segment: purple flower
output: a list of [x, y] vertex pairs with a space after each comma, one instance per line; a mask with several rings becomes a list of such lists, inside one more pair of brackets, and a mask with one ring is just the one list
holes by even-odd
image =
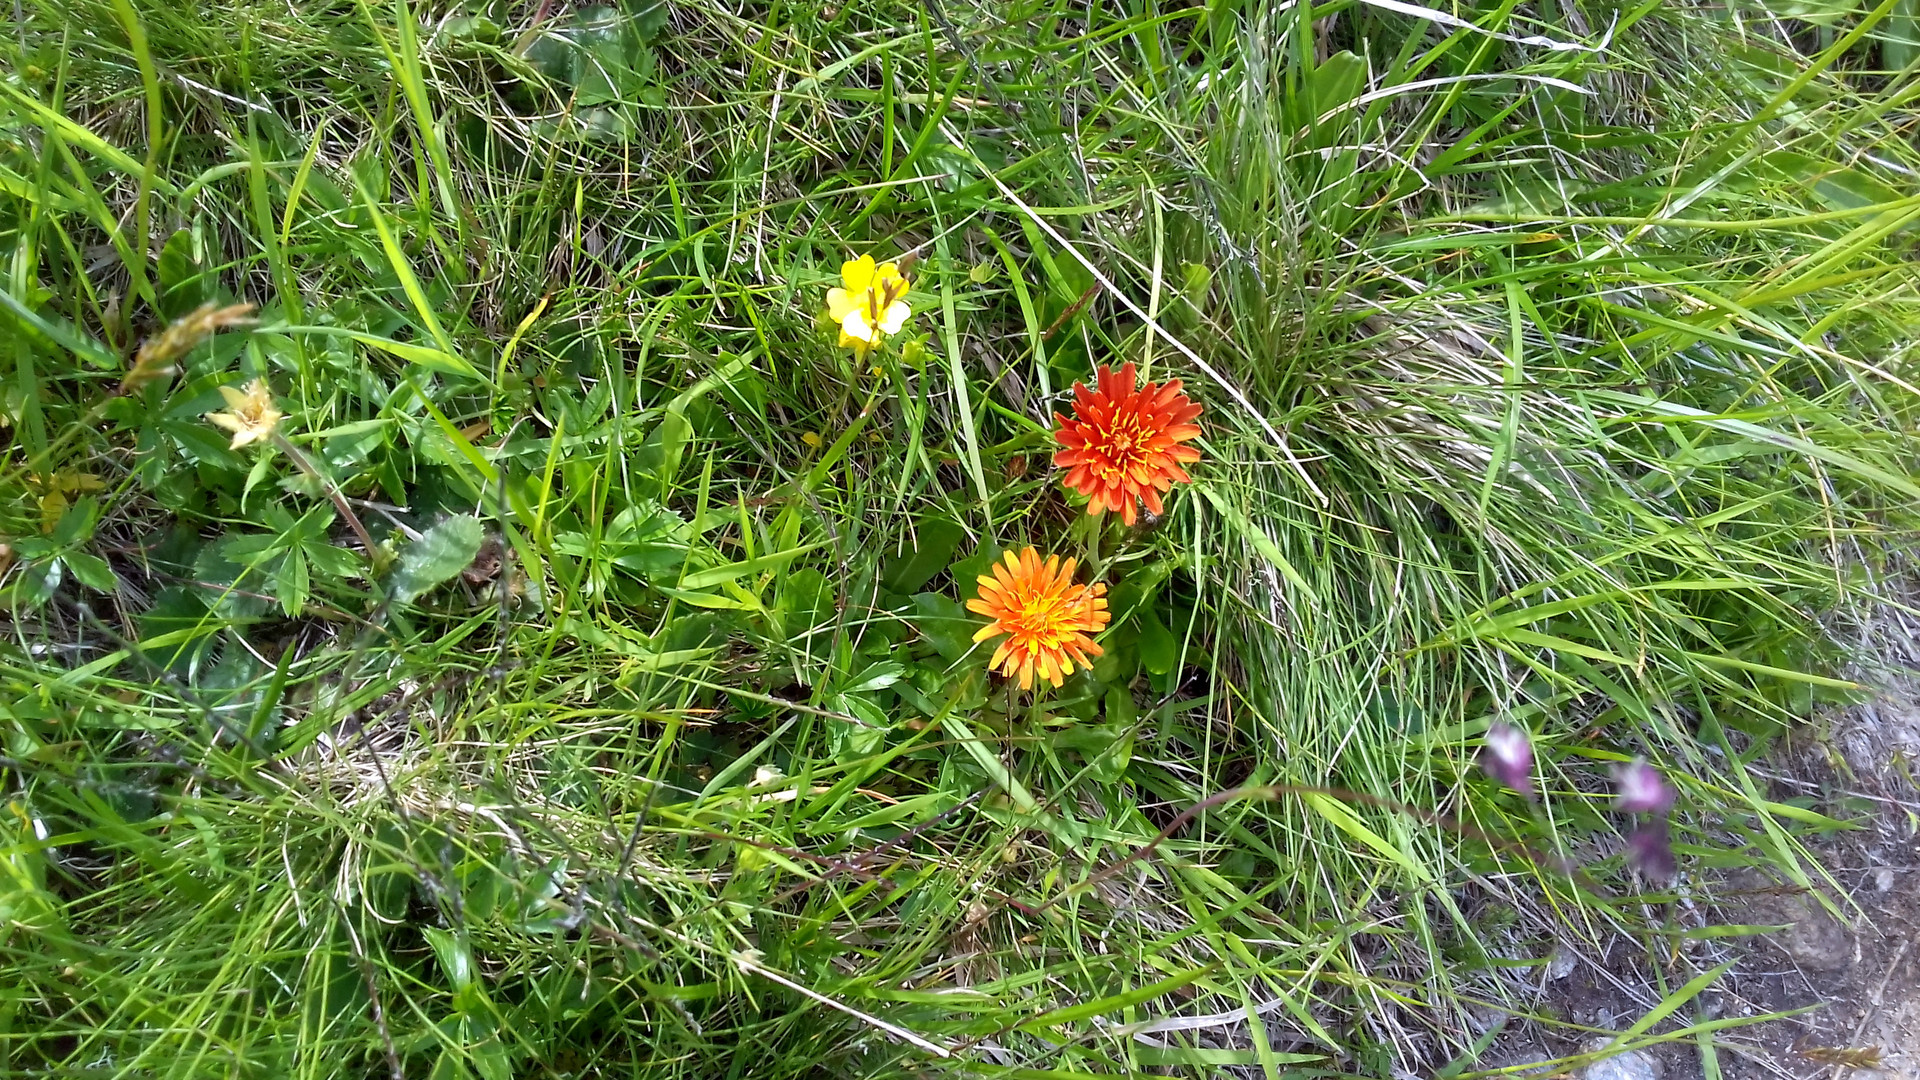
[[1663, 814], [1673, 806], [1676, 798], [1676, 791], [1665, 782], [1659, 771], [1639, 757], [1629, 764], [1615, 769], [1615, 777], [1619, 787], [1618, 810], [1628, 813]]
[[1637, 826], [1627, 839], [1627, 854], [1629, 863], [1650, 879], [1669, 879], [1677, 872], [1677, 860], [1670, 844], [1667, 821], [1662, 817], [1652, 819]]
[[1527, 733], [1522, 729], [1503, 722], [1495, 722], [1489, 728], [1485, 738], [1482, 766], [1491, 778], [1530, 799], [1533, 789], [1531, 777], [1533, 757]]

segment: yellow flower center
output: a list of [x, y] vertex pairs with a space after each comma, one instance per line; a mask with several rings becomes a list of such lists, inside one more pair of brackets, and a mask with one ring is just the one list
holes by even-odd
[[1067, 639], [1068, 633], [1062, 629], [1066, 613], [1060, 598], [1052, 596], [1022, 598], [1017, 613], [1012, 621], [1015, 635], [1052, 647]]
[[1128, 472], [1127, 466], [1133, 464], [1141, 456], [1138, 447], [1146, 441], [1147, 436], [1137, 418], [1130, 417], [1116, 423], [1113, 427], [1104, 432], [1103, 449], [1107, 458], [1094, 469], [1095, 473], [1104, 479], [1110, 479]]

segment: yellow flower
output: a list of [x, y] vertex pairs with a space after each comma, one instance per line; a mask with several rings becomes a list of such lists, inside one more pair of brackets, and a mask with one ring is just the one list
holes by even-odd
[[265, 379], [256, 379], [243, 391], [224, 385], [218, 389], [228, 405], [228, 411], [207, 414], [206, 418], [215, 425], [233, 433], [230, 449], [237, 449], [248, 444], [271, 436], [285, 414], [277, 409]]
[[911, 315], [911, 309], [904, 299], [910, 285], [895, 261], [877, 265], [872, 256], [845, 262], [842, 269], [844, 288], [833, 288], [828, 291], [828, 314], [840, 327], [839, 346], [864, 351], [878, 344], [886, 336], [898, 333]]

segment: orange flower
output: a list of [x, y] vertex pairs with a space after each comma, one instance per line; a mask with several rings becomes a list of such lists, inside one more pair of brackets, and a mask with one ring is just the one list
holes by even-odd
[[1156, 516], [1164, 511], [1160, 495], [1175, 483], [1192, 481], [1181, 465], [1201, 459], [1200, 450], [1180, 444], [1199, 436], [1202, 430], [1192, 422], [1203, 410], [1183, 393], [1180, 379], [1136, 386], [1135, 366], [1130, 362], [1117, 371], [1103, 365], [1097, 369], [1096, 389], [1090, 391], [1083, 382], [1075, 385], [1074, 417], [1057, 414], [1056, 439], [1063, 448], [1053, 457], [1056, 465], [1068, 469], [1065, 484], [1089, 497], [1088, 513], [1119, 510], [1126, 525], [1135, 524], [1139, 500]]
[[1036, 550], [1029, 546], [1017, 556], [1010, 550], [990, 574], [978, 577], [979, 598], [967, 602], [967, 608], [994, 620], [974, 636], [976, 643], [1000, 635], [1008, 635], [997, 647], [988, 666], [1011, 678], [1018, 677], [1022, 690], [1031, 689], [1036, 671], [1056, 688], [1079, 666], [1085, 669], [1103, 650], [1086, 635], [1104, 629], [1110, 620], [1104, 584], [1075, 585], [1076, 560], [1049, 556], [1043, 564]]

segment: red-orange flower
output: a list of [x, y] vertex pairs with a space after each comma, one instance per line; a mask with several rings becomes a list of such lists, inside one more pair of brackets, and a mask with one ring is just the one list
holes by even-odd
[[1063, 448], [1053, 457], [1056, 465], [1068, 469], [1065, 484], [1089, 497], [1088, 513], [1120, 510], [1125, 524], [1134, 525], [1139, 501], [1154, 515], [1164, 512], [1160, 495], [1175, 483], [1192, 481], [1182, 465], [1201, 459], [1200, 450], [1181, 444], [1202, 434], [1194, 422], [1203, 409], [1184, 395], [1181, 380], [1136, 385], [1135, 367], [1130, 361], [1117, 371], [1103, 365], [1096, 370], [1096, 389], [1076, 383], [1073, 418], [1057, 414], [1056, 439]]
[[1023, 690], [1031, 689], [1036, 671], [1056, 688], [1078, 667], [1085, 668], [1103, 651], [1087, 634], [1105, 629], [1110, 619], [1105, 584], [1075, 585], [1076, 560], [1050, 556], [1043, 562], [1035, 549], [1029, 546], [1017, 556], [1009, 550], [990, 575], [978, 576], [979, 598], [968, 601], [967, 608], [994, 620], [974, 636], [976, 643], [1000, 635], [1008, 635], [997, 647], [988, 666], [1011, 678], [1017, 677]]

